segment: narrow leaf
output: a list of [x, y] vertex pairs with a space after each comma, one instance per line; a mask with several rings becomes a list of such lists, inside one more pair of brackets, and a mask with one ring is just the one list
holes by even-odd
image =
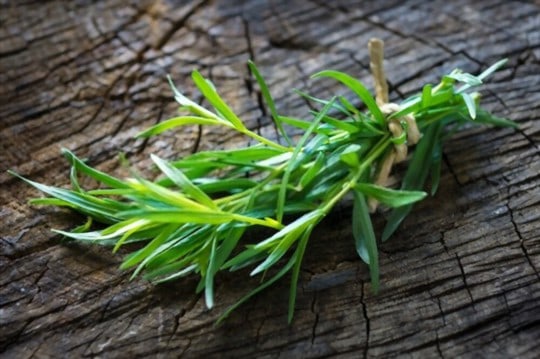
[[208, 309], [212, 308], [214, 304], [214, 276], [217, 271], [216, 264], [216, 255], [217, 241], [217, 237], [214, 233], [211, 240], [211, 244], [210, 253], [208, 261], [208, 265], [204, 279], [205, 297], [205, 301]]
[[277, 245], [263, 262], [253, 269], [250, 275], [253, 276], [259, 273], [267, 270], [283, 257], [289, 249], [298, 239], [306, 229], [307, 225], [299, 227], [288, 233], [281, 239]]
[[357, 252], [363, 261], [369, 265], [370, 271], [370, 275], [373, 291], [378, 293], [379, 283], [379, 273], [378, 252], [376, 240], [366, 201], [364, 195], [358, 190], [353, 191], [354, 198], [353, 215], [352, 228]]
[[218, 94], [214, 88], [206, 80], [198, 71], [194, 71], [192, 74], [193, 81], [205, 97], [225, 118], [228, 121], [232, 124], [232, 126], [238, 130], [242, 131], [246, 129], [244, 125], [241, 121], [236, 115]]
[[433, 149], [433, 154], [431, 164], [430, 174], [431, 186], [430, 193], [433, 197], [437, 192], [440, 180], [441, 165], [442, 157], [442, 140], [440, 137], [436, 142]]
[[371, 94], [367, 89], [361, 82], [354, 78], [344, 73], [337, 71], [329, 70], [325, 70], [327, 71], [322, 71], [312, 76], [312, 78], [329, 77], [334, 79], [344, 84], [356, 94], [366, 105], [368, 109], [380, 125], [385, 124], [385, 120], [383, 115]]
[[174, 224], [170, 224], [163, 227], [162, 231], [149, 243], [143, 248], [133, 253], [125, 258], [120, 267], [122, 269], [127, 269], [132, 267], [138, 264], [153, 253], [160, 246], [169, 239], [178, 227], [178, 225]]
[[485, 110], [479, 109], [475, 122], [476, 123], [488, 124], [490, 125], [502, 127], [510, 127], [517, 128], [520, 126], [516, 122], [503, 118], [498, 117], [491, 114]]
[[333, 98], [328, 104], [327, 103], [316, 118], [313, 121], [310, 126], [305, 132], [297, 144], [293, 152], [282, 178], [280, 190], [279, 190], [276, 208], [276, 218], [278, 222], [282, 221], [284, 213], [284, 209], [286, 197], [286, 190], [289, 183], [289, 180], [292, 170], [298, 165], [297, 160], [299, 155], [308, 139], [335, 102]]
[[305, 187], [312, 181], [322, 168], [324, 164], [325, 160], [325, 155], [321, 152], [319, 152], [316, 157], [315, 161], [312, 162], [310, 167], [308, 169], [302, 176], [299, 181], [299, 186], [302, 190]]
[[150, 137], [180, 126], [191, 125], [225, 125], [225, 122], [210, 118], [206, 118], [195, 116], [182, 116], [178, 117], [172, 118], [157, 124], [137, 134], [136, 137], [141, 138]]
[[461, 96], [466, 106], [471, 119], [475, 121], [476, 115], [476, 105], [474, 100], [469, 93], [462, 93]]
[[91, 167], [86, 164], [73, 153], [66, 148], [62, 148], [62, 153], [74, 167], [81, 172], [110, 187], [115, 188], [128, 188], [128, 186], [125, 182], [120, 180], [105, 173], [95, 169]]
[[[435, 144], [440, 135], [442, 128], [443, 119], [427, 127], [421, 140], [417, 145], [402, 183], [402, 189], [407, 190], [421, 190], [425, 182], [429, 172], [432, 155]], [[382, 240], [386, 241], [395, 231], [412, 209], [412, 204], [408, 204], [392, 210], [387, 220], [387, 223], [383, 231]]]
[[355, 185], [355, 189], [367, 196], [371, 197], [382, 203], [391, 207], [398, 207], [410, 204], [422, 200], [427, 194], [422, 191], [396, 190], [368, 183], [359, 183]]
[[444, 77], [449, 78], [465, 84], [471, 87], [476, 86], [482, 84], [482, 80], [476, 76], [475, 76], [471, 74], [462, 72], [458, 70], [454, 70], [453, 72]]
[[284, 129], [282, 124], [282, 120], [278, 113], [273, 99], [271, 95], [268, 87], [264, 79], [258, 70], [256, 66], [252, 61], [248, 61], [248, 66], [250, 70], [255, 77], [258, 83], [263, 97], [270, 110], [271, 115], [278, 130], [281, 135], [285, 139], [289, 146], [292, 146], [292, 142], [288, 135]]
[[504, 66], [508, 61], [508, 59], [502, 59], [497, 62], [489, 67], [488, 69], [484, 70], [481, 74], [477, 76], [478, 79], [483, 80]]
[[297, 290], [297, 285], [301, 266], [307, 243], [314, 226], [309, 226], [304, 232], [299, 240], [299, 244], [293, 256], [295, 262], [292, 271], [289, 296], [288, 311], [288, 323], [290, 324], [293, 318], [296, 300]]
[[263, 283], [243, 297], [233, 305], [228, 308], [220, 317], [217, 322], [218, 324], [222, 322], [225, 318], [229, 316], [232, 311], [233, 311], [251, 298], [268, 287], [270, 286], [282, 277], [293, 267], [297, 260], [295, 256], [293, 256], [282, 269], [271, 278]]
[[422, 92], [422, 107], [426, 108], [430, 106], [432, 98], [432, 86], [431, 84], [427, 84], [423, 87]]
[[203, 211], [184, 209], [172, 209], [168, 210], [158, 209], [149, 209], [147, 210], [142, 209], [138, 210], [134, 210], [122, 212], [119, 214], [125, 217], [145, 219], [146, 220], [159, 223], [177, 223], [218, 224], [227, 223], [235, 219], [232, 214], [224, 212], [217, 212]]
[[168, 162], [164, 160], [153, 154], [151, 154], [151, 158], [164, 174], [169, 178], [184, 191], [187, 195], [191, 197], [195, 200], [209, 208], [218, 209], [217, 205], [214, 202], [210, 197], [199, 188], [190, 181], [180, 170], [174, 167]]

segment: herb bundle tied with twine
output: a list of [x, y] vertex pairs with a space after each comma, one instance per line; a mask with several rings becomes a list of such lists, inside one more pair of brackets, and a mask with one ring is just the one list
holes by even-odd
[[[194, 83], [211, 106], [204, 107], [186, 97], [171, 83], [175, 98], [185, 114], [160, 123], [140, 133], [137, 137], [149, 137], [179, 126], [192, 125], [221, 126], [238, 132], [254, 140], [256, 144], [247, 148], [203, 151], [170, 161], [151, 154], [152, 161], [164, 175], [153, 182], [137, 176], [121, 180], [91, 167], [67, 149], [63, 151], [71, 166], [71, 189], [50, 186], [32, 181], [11, 172], [49, 196], [30, 200], [32, 204], [66, 207], [88, 216], [87, 223], [70, 231], [54, 230], [60, 234], [77, 241], [113, 246], [115, 252], [124, 245], [131, 252], [124, 258], [121, 268], [156, 282], [170, 281], [187, 275], [197, 275], [201, 278], [196, 292], [203, 292], [208, 308], [214, 307], [214, 281], [219, 272], [251, 268], [251, 276], [261, 275], [261, 283], [222, 314], [220, 321], [237, 307], [284, 276], [290, 274], [290, 287], [288, 320], [292, 321], [301, 265], [309, 238], [316, 225], [347, 195], [353, 194], [352, 229], [357, 254], [369, 267], [372, 290], [377, 293], [379, 286], [379, 270], [377, 242], [370, 215], [381, 204], [390, 208], [381, 240], [388, 240], [411, 210], [414, 203], [426, 197], [425, 184], [430, 179], [431, 195], [437, 190], [443, 141], [465, 124], [489, 124], [497, 126], [516, 126], [513, 122], [492, 115], [479, 107], [479, 94], [469, 92], [506, 62], [499, 61], [477, 76], [455, 70], [443, 77], [437, 86], [425, 85], [420, 93], [398, 104], [389, 103], [383, 64], [383, 42], [375, 39], [369, 42], [372, 74], [375, 80], [376, 100], [360, 81], [342, 72], [327, 69], [316, 74], [312, 78], [330, 78], [338, 81], [354, 93], [368, 108], [363, 112], [342, 96], [324, 99], [298, 92], [321, 108], [301, 118], [279, 115], [266, 83], [253, 63], [249, 64], [281, 138], [279, 141], [264, 137], [246, 127], [218, 93], [214, 85], [197, 71], [191, 73]], [[411, 156], [399, 189], [387, 188], [387, 180], [394, 164], [405, 160]], [[243, 236], [251, 227], [266, 227], [273, 231], [269, 237], [247, 243]], [[101, 185], [95, 189], [83, 189], [79, 183], [79, 175], [90, 176]], [[288, 136], [287, 126], [301, 130], [302, 136], [295, 142]], [[414, 145], [414, 152], [408, 157], [408, 147]]]

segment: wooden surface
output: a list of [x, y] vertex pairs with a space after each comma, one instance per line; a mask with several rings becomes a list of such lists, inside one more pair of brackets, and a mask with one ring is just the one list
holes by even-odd
[[[338, 357], [439, 357], [536, 358], [540, 356], [540, 80], [540, 2], [510, 1], [269, 1], [0, 1], [0, 358], [156, 357], [305, 358]], [[381, 247], [382, 289], [378, 295], [371, 294], [367, 267], [355, 256], [350, 225], [351, 206], [341, 205], [312, 237], [301, 273], [296, 316], [292, 326], [286, 324], [287, 280], [279, 283], [236, 311], [222, 327], [213, 326], [218, 315], [254, 284], [245, 273], [218, 277], [216, 308], [208, 312], [201, 297], [195, 294], [195, 277], [156, 287], [141, 280], [128, 281], [129, 274], [117, 270], [120, 258], [107, 249], [64, 242], [50, 228], [71, 229], [83, 219], [65, 211], [29, 207], [25, 201], [38, 193], [4, 172], [9, 167], [33, 179], [56, 185], [68, 185], [68, 168], [59, 151], [66, 146], [97, 167], [120, 175], [126, 171], [118, 167], [117, 154], [122, 151], [143, 173], [148, 173], [150, 152], [171, 158], [199, 149], [247, 145], [246, 139], [219, 130], [190, 128], [143, 141], [133, 139], [134, 134], [152, 124], [175, 115], [176, 108], [164, 77], [168, 72], [185, 92], [195, 96], [188, 74], [196, 68], [209, 77], [249, 126], [268, 136], [276, 135], [246, 67], [246, 60], [254, 59], [269, 82], [281, 113], [304, 116], [309, 107], [291, 91], [294, 86], [322, 96], [346, 92], [331, 82], [309, 80], [309, 75], [326, 67], [346, 71], [371, 86], [366, 45], [369, 38], [377, 36], [386, 41], [386, 66], [393, 100], [410, 94], [456, 67], [475, 72], [506, 56], [510, 64], [485, 87], [484, 105], [491, 111], [519, 122], [520, 130], [472, 127], [454, 136], [446, 145], [439, 193], [416, 207], [399, 232]], [[382, 230], [383, 214], [375, 215], [376, 230]]]

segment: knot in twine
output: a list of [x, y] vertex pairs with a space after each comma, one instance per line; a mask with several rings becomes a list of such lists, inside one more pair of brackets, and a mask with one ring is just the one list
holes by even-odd
[[[375, 84], [376, 100], [377, 104], [387, 120], [388, 129], [393, 136], [394, 147], [391, 151], [387, 152], [378, 166], [375, 176], [374, 184], [381, 186], [386, 186], [393, 165], [406, 159], [408, 151], [408, 146], [412, 146], [418, 142], [421, 136], [414, 117], [411, 113], [398, 118], [389, 118], [395, 113], [400, 112], [400, 107], [398, 104], [389, 102], [388, 93], [388, 86], [385, 76], [383, 63], [384, 55], [384, 42], [379, 39], [371, 39], [368, 44], [370, 59], [370, 67]], [[370, 212], [374, 212], [378, 206], [378, 201], [372, 198], [368, 198], [368, 205]]]

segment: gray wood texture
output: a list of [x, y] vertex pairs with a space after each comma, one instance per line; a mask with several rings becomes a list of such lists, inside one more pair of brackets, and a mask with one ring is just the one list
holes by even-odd
[[[494, 0], [468, 1], [224, 1], [0, 1], [0, 358], [94, 358], [176, 357], [237, 358], [393, 358], [538, 358], [540, 349], [540, 2]], [[171, 158], [202, 149], [249, 145], [245, 139], [223, 130], [188, 128], [143, 141], [132, 139], [137, 132], [177, 113], [164, 77], [168, 72], [186, 93], [197, 96], [188, 75], [195, 68], [211, 78], [225, 98], [249, 125], [269, 137], [276, 134], [245, 63], [252, 58], [266, 77], [281, 113], [302, 116], [310, 109], [291, 89], [300, 88], [322, 96], [346, 92], [331, 82], [309, 80], [310, 73], [329, 68], [346, 71], [372, 87], [366, 44], [370, 37], [381, 37], [386, 43], [386, 65], [392, 99], [399, 100], [456, 67], [475, 73], [506, 56], [510, 64], [485, 86], [483, 106], [520, 124], [519, 130], [472, 127], [457, 134], [446, 145], [439, 193], [418, 205], [393, 238], [381, 245], [381, 292], [375, 296], [370, 290], [368, 269], [355, 255], [350, 225], [351, 207], [346, 203], [337, 208], [312, 236], [301, 273], [295, 321], [287, 326], [287, 281], [282, 281], [236, 311], [221, 327], [213, 325], [220, 313], [256, 283], [245, 272], [217, 277], [217, 307], [208, 312], [200, 295], [195, 295], [196, 277], [156, 287], [117, 269], [121, 257], [108, 249], [65, 242], [49, 229], [71, 229], [83, 219], [67, 211], [27, 206], [26, 200], [38, 193], [4, 172], [11, 168], [35, 180], [57, 185], [68, 185], [68, 167], [60, 153], [61, 146], [69, 148], [98, 168], [120, 175], [127, 173], [116, 161], [120, 151], [142, 172], [150, 174], [150, 152]], [[376, 231], [383, 229], [383, 213], [375, 216]], [[398, 179], [404, 167], [395, 170]]]

